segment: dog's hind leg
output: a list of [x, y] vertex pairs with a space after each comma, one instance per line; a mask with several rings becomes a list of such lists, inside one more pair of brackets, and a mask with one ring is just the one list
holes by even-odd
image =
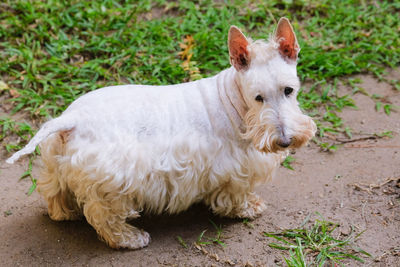
[[46, 199], [48, 203], [48, 213], [51, 219], [56, 221], [69, 220], [76, 220], [82, 218], [81, 213], [72, 194], [68, 191], [59, 191], [56, 195], [49, 197], [47, 195]]
[[81, 218], [81, 212], [78, 206], [74, 195], [67, 186], [66, 179], [60, 170], [60, 163], [59, 158], [63, 153], [65, 141], [65, 132], [61, 132], [60, 134], [48, 138], [41, 146], [41, 152], [43, 164], [42, 173], [37, 185], [38, 192], [45, 198], [48, 204], [48, 213], [51, 219], [58, 221], [67, 220], [75, 220]]
[[88, 200], [84, 205], [83, 212], [89, 224], [93, 226], [101, 239], [105, 241], [111, 248], [121, 248], [138, 249], [147, 246], [150, 241], [150, 235], [146, 232], [126, 223], [126, 219], [129, 218], [138, 217], [139, 213], [133, 212], [136, 214], [131, 214], [125, 211], [121, 203], [127, 203], [123, 200], [119, 199], [113, 203], [112, 201], [107, 201], [103, 199]]

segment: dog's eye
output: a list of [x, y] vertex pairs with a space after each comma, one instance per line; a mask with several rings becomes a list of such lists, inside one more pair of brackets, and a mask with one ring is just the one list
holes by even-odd
[[257, 95], [255, 99], [255, 100], [259, 102], [263, 102], [264, 100], [262, 96], [261, 95]]
[[285, 96], [289, 96], [293, 91], [293, 88], [289, 87], [285, 87], [284, 92]]

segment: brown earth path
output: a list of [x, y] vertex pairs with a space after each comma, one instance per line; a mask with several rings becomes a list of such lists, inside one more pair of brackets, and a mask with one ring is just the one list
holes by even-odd
[[[275, 266], [283, 264], [282, 252], [269, 248], [267, 244], [272, 241], [262, 235], [262, 231], [276, 231], [283, 228], [292, 228], [298, 226], [309, 213], [320, 212], [326, 219], [339, 223], [340, 227], [334, 233], [339, 236], [349, 234], [351, 225], [359, 232], [365, 230], [356, 244], [373, 255], [374, 259], [367, 259], [365, 264], [349, 260], [347, 266], [400, 266], [400, 180], [394, 181], [369, 191], [357, 188], [354, 184], [379, 184], [390, 178], [400, 178], [400, 117], [398, 112], [394, 112], [389, 116], [382, 111], [376, 112], [374, 100], [362, 94], [357, 94], [353, 97], [358, 107], [358, 110], [346, 109], [342, 115], [347, 125], [353, 128], [354, 138], [360, 137], [359, 132], [370, 134], [393, 130], [393, 138], [385, 138], [347, 143], [333, 153], [323, 152], [314, 144], [297, 152], [294, 156], [296, 160], [292, 165], [295, 171], [280, 168], [276, 177], [271, 183], [261, 186], [258, 190], [268, 204], [268, 209], [263, 215], [252, 222], [253, 228], [247, 226], [240, 221], [215, 217], [203, 206], [196, 206], [177, 216], [147, 216], [134, 223], [150, 233], [153, 239], [148, 247], [137, 251], [113, 250], [97, 239], [96, 233], [85, 221], [65, 222], [53, 222], [47, 215], [45, 203], [36, 191], [30, 196], [25, 195], [30, 185], [30, 180], [18, 180], [28, 164], [26, 160], [11, 166], [4, 163], [5, 155], [1, 156], [0, 165], [0, 266], [221, 266]], [[360, 85], [369, 93], [383, 96], [394, 105], [400, 106], [400, 92], [395, 90], [387, 83], [380, 83], [370, 76], [359, 76], [364, 82]], [[222, 226], [225, 249], [218, 245], [206, 245], [203, 251], [198, 250], [193, 244], [203, 230], [208, 229], [204, 236], [215, 236], [215, 231], [209, 219]], [[390, 71], [389, 78], [400, 79], [400, 70]], [[187, 243], [188, 248], [184, 248], [177, 240], [178, 235]], [[339, 89], [341, 93], [350, 93], [350, 89], [343, 86]], [[38, 174], [36, 163], [33, 169], [34, 176]]]

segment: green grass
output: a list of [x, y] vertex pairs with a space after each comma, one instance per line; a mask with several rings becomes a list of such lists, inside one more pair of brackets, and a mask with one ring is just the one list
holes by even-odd
[[[8, 100], [14, 102], [13, 112], [24, 110], [35, 118], [45, 118], [59, 115], [74, 99], [88, 91], [104, 86], [124, 83], [167, 84], [183, 82], [191, 79], [191, 73], [182, 66], [182, 59], [179, 54], [184, 37], [189, 36], [193, 37], [192, 59], [201, 77], [210, 76], [229, 66], [226, 42], [229, 25], [236, 24], [253, 38], [267, 38], [275, 26], [276, 20], [282, 16], [287, 16], [292, 21], [302, 48], [298, 70], [301, 79], [314, 85], [309, 89], [304, 89], [299, 96], [300, 104], [319, 121], [320, 136], [327, 131], [334, 132], [343, 131], [343, 124], [337, 115], [345, 106], [353, 106], [350, 96], [338, 97], [336, 90], [337, 78], [359, 73], [372, 73], [379, 77], [384, 77], [384, 68], [398, 66], [400, 59], [399, 17], [400, 5], [399, 1], [242, 1], [218, 3], [211, 1], [116, 1], [112, 0], [90, 1], [64, 1], [52, 0], [42, 1], [10, 0], [0, 4], [0, 75], [8, 87], [17, 91], [19, 96]], [[392, 81], [394, 87], [399, 87], [398, 81]]]
[[[9, 152], [21, 149], [23, 144], [24, 144], [32, 138], [35, 132], [32, 128], [30, 124], [25, 122], [18, 122], [10, 118], [4, 117], [0, 117], [0, 144], [3, 144], [4, 148]], [[16, 137], [14, 141], [11, 141], [6, 138], [10, 136]]]
[[250, 219], [246, 218], [244, 218], [242, 222], [245, 226], [249, 228], [254, 229], [255, 227], [250, 221]]
[[290, 156], [287, 156], [283, 162], [280, 164], [284, 167], [291, 170], [295, 170], [294, 169], [291, 164], [291, 163], [295, 162], [295, 158], [289, 155]]
[[178, 241], [181, 245], [183, 247], [187, 249], [188, 247], [187, 243], [185, 242], [181, 236], [178, 236], [176, 237]]
[[222, 225], [217, 226], [213, 221], [209, 219], [210, 224], [211, 223], [215, 230], [215, 235], [212, 237], [205, 236], [207, 229], [201, 232], [197, 239], [196, 244], [199, 245], [206, 245], [217, 244], [221, 246], [221, 247], [225, 247], [226, 245], [222, 240], [223, 236], [223, 232]]
[[20, 176], [20, 179], [24, 179], [29, 177], [32, 183], [27, 193], [27, 195], [31, 195], [35, 190], [37, 186], [37, 179], [33, 177], [32, 172], [33, 162], [35, 158], [36, 154], [32, 155], [34, 156], [30, 156], [29, 161], [28, 167], [26, 171]]
[[270, 233], [263, 232], [265, 236], [275, 239], [278, 243], [269, 243], [269, 246], [276, 249], [289, 251], [289, 257], [283, 257], [288, 267], [323, 266], [328, 266], [326, 264], [333, 266], [344, 266], [344, 261], [354, 260], [363, 263], [364, 261], [363, 257], [372, 257], [369, 253], [355, 246], [354, 242], [362, 233], [355, 235], [353, 227], [351, 233], [346, 237], [334, 237], [334, 231], [339, 225], [335, 223], [327, 221], [318, 213], [320, 218], [315, 220], [313, 224], [309, 223], [310, 216], [308, 216], [301, 226], [295, 229], [288, 229], [280, 232]]

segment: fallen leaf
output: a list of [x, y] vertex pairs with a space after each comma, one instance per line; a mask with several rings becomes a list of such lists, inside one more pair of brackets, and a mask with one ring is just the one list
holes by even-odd
[[9, 88], [7, 84], [3, 81], [0, 80], [0, 92], [6, 90], [10, 89]]
[[15, 89], [10, 89], [9, 91], [10, 95], [14, 98], [16, 98], [20, 96], [20, 93]]

